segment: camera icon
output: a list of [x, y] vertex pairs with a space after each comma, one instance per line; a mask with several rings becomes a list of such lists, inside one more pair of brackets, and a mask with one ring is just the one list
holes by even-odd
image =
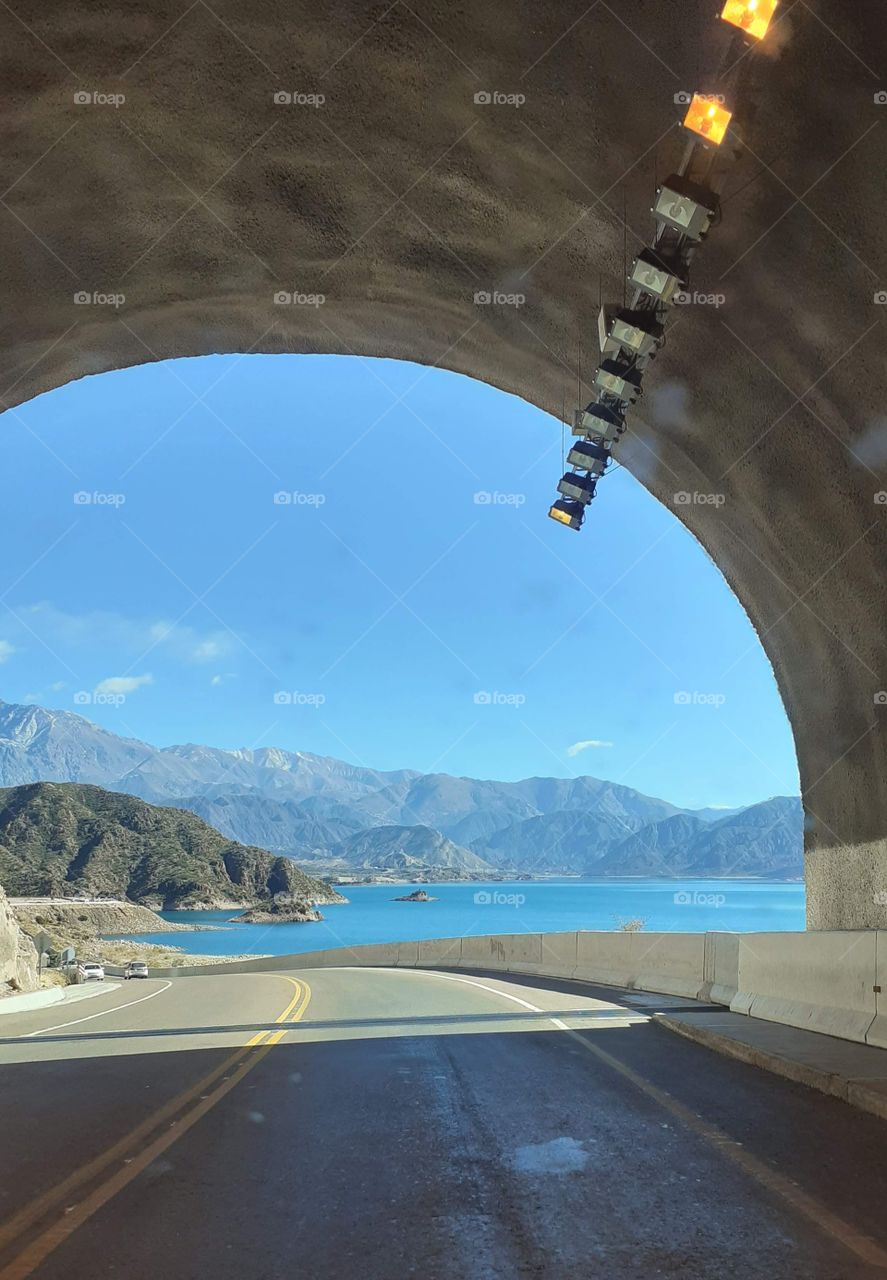
[[277, 491], [273, 497], [273, 503], [276, 505], [292, 505], [292, 494], [286, 491]]
[[882, 90], [874, 93], [873, 100], [876, 105], [887, 105], [887, 91]]
[[878, 290], [873, 296], [873, 300], [876, 305], [887, 305], [887, 290]]
[[877, 491], [874, 496], [874, 505], [887, 506], [887, 491]]
[[92, 95], [86, 91], [76, 91], [73, 96], [74, 103], [78, 105], [83, 105], [90, 104], [92, 100]]
[[74, 494], [73, 499], [75, 505], [89, 505], [92, 500], [92, 495], [86, 491], [79, 491]]
[[86, 291], [79, 291], [74, 293], [73, 298], [75, 305], [88, 305], [91, 301], [91, 294]]
[[873, 701], [876, 706], [887, 706], [887, 691], [883, 690], [875, 693]]
[[674, 703], [677, 705], [689, 705], [691, 701], [691, 694], [686, 691], [679, 691], [674, 694]]
[[92, 698], [91, 694], [86, 691], [77, 691], [73, 697], [73, 702], [77, 705], [87, 705], [91, 702]]
[[675, 105], [689, 105], [692, 101], [692, 94], [687, 91], [679, 91], [674, 94], [673, 98]]
[[479, 891], [474, 894], [473, 899], [475, 905], [490, 905], [492, 901], [492, 896], [490, 892], [486, 891]]
[[691, 294], [684, 290], [674, 293], [672, 300], [675, 305], [687, 305], [691, 304], [693, 299]]
[[478, 691], [473, 696], [473, 701], [475, 705], [490, 705], [492, 701], [492, 695], [487, 691]]
[[488, 91], [479, 91], [474, 94], [474, 103], [478, 105], [489, 105], [492, 100], [492, 94]]
[[692, 901], [692, 895], [687, 891], [677, 891], [672, 898], [675, 905], [690, 905]]
[[274, 305], [291, 305], [293, 300], [293, 295], [286, 291], [279, 291], [274, 294]]
[[292, 705], [293, 699], [292, 693], [287, 691], [276, 691], [273, 696], [273, 702], [277, 705]]
[[474, 301], [475, 305], [489, 305], [492, 300], [492, 294], [488, 291], [476, 291], [474, 294]]
[[273, 102], [277, 105], [292, 105], [292, 93], [285, 91], [276, 91], [273, 95]]
[[691, 502], [691, 494], [685, 491], [681, 491], [674, 494], [674, 499], [675, 505], [689, 505]]

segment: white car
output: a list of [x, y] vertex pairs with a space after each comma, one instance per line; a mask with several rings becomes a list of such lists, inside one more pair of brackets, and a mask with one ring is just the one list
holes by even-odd
[[145, 961], [134, 960], [127, 963], [124, 972], [124, 980], [142, 978], [148, 978], [148, 967]]
[[102, 964], [95, 962], [87, 962], [81, 965], [82, 981], [104, 981], [105, 977], [104, 969]]

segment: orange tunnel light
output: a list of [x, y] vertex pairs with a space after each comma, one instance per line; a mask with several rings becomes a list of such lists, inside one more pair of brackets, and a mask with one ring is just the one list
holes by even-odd
[[777, 0], [727, 0], [721, 15], [722, 19], [757, 39], [761, 38], [766, 34], [777, 5]]
[[694, 94], [683, 123], [686, 128], [698, 134], [709, 142], [719, 145], [723, 140], [733, 114], [711, 96]]

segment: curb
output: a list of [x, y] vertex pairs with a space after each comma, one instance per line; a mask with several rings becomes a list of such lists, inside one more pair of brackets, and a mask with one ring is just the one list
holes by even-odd
[[871, 1088], [864, 1079], [852, 1079], [740, 1041], [727, 1035], [660, 1014], [653, 1018], [654, 1023], [723, 1055], [765, 1070], [839, 1099], [853, 1106], [887, 1120], [887, 1093]]
[[57, 987], [5, 997], [0, 1002], [0, 1015], [30, 1012], [63, 1003], [71, 1003], [109, 993], [119, 988], [120, 983], [97, 983], [90, 986]]

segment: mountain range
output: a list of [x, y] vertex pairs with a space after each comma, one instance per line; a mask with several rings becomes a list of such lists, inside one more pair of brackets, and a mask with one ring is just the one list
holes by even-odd
[[511, 783], [407, 770], [380, 771], [328, 757], [273, 748], [230, 750], [192, 744], [157, 748], [136, 739], [120, 737], [74, 713], [0, 702], [0, 787], [43, 781], [83, 783], [137, 796], [150, 803], [190, 810], [232, 840], [297, 859], [326, 873], [329, 868], [381, 873], [435, 871], [439, 878], [503, 873], [677, 876], [736, 875], [788, 878], [802, 876], [803, 817], [799, 798], [779, 797], [739, 810], [687, 810], [612, 782], [591, 778], [531, 778]]

